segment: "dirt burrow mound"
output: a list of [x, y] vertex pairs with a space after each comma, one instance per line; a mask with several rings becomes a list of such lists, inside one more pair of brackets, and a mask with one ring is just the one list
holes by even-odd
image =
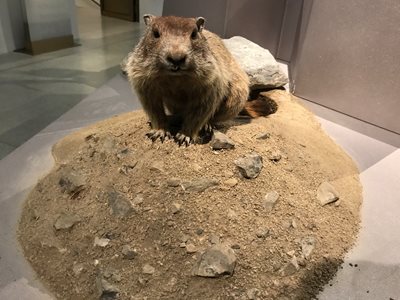
[[82, 130], [67, 137], [53, 147], [56, 164], [50, 174], [40, 181], [27, 199], [20, 222], [19, 237], [26, 256], [41, 279], [58, 299], [312, 299], [337, 271], [344, 255], [352, 245], [359, 228], [359, 209], [361, 202], [361, 190], [357, 169], [351, 159], [323, 132], [311, 113], [304, 108], [289, 94], [283, 91], [273, 91], [264, 95], [278, 103], [278, 111], [267, 118], [233, 121], [223, 128], [212, 145], [223, 150], [213, 150], [209, 144], [179, 147], [172, 141], [151, 143], [144, 135], [149, 130], [144, 113], [135, 112], [115, 117]]

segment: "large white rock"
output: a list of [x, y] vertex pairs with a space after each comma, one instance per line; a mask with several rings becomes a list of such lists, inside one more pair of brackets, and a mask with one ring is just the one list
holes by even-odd
[[229, 39], [223, 40], [227, 48], [233, 55], [250, 78], [250, 89], [252, 90], [268, 88], [274, 88], [281, 87], [288, 83], [288, 78], [284, 72], [280, 68], [276, 60], [268, 50], [240, 36], [236, 36]]

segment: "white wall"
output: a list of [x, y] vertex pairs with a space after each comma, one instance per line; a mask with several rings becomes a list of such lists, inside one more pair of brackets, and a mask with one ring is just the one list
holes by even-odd
[[163, 11], [163, 8], [164, 0], [140, 0], [139, 5], [139, 10], [140, 14], [139, 18], [141, 23], [143, 23], [143, 15], [146, 14], [152, 14], [157, 16], [161, 16]]
[[1, 22], [0, 24], [0, 54], [2, 54], [8, 52], [8, 51], [5, 40], [3, 32]]
[[25, 44], [25, 40], [24, 21], [21, 4], [20, 0], [0, 0], [0, 53], [4, 53], [23, 48]]
[[4, 15], [7, 10], [6, 9], [6, 1], [4, 0], [0, 0], [0, 54], [8, 52], [8, 50], [5, 37], [4, 34], [4, 27], [6, 27], [2, 24], [5, 23], [5, 17]]
[[30, 37], [32, 41], [38, 41], [72, 34], [72, 31], [70, 19], [70, 14], [69, 1], [61, 0], [24, 0], [28, 20]]
[[[14, 51], [25, 47], [26, 35], [24, 24], [28, 18], [33, 40], [38, 40], [65, 34], [73, 34], [75, 39], [79, 38], [76, 16], [75, 0], [0, 0], [0, 54]], [[48, 26], [42, 26], [45, 24], [51, 24]], [[25, 10], [26, 8], [27, 16], [25, 16]]]
[[75, 0], [69, 0], [68, 2], [69, 6], [70, 18], [72, 33], [74, 37], [75, 40], [79, 39], [79, 33], [77, 17], [77, 7], [75, 3]]

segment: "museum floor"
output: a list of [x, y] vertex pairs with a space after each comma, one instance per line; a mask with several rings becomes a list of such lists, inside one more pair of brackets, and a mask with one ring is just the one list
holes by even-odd
[[120, 62], [132, 48], [139, 38], [141, 30], [138, 24], [101, 16], [98, 7], [90, 1], [79, 0], [77, 9], [80, 40], [80, 46], [33, 57], [22, 53], [12, 53], [0, 55], [0, 159], [5, 156], [55, 120], [103, 84], [118, 72]]
[[[62, 137], [84, 126], [120, 113], [140, 108], [137, 99], [132, 94], [125, 78], [119, 74], [119, 63], [136, 41], [140, 33], [140, 27], [131, 23], [94, 16], [91, 10], [83, 6], [79, 8], [80, 25], [85, 24], [80, 30], [81, 46], [35, 57], [15, 53], [0, 56], [0, 265], [0, 299], [50, 299], [25, 261], [15, 238], [15, 231], [22, 203], [27, 194], [37, 180], [49, 171], [53, 164], [50, 152], [51, 146]], [[349, 254], [344, 265], [330, 286], [326, 287], [318, 299], [400, 299], [400, 235], [396, 232], [400, 225], [399, 211], [400, 177], [400, 148], [360, 133], [334, 122], [336, 114], [313, 104], [305, 103], [320, 116], [319, 120], [328, 134], [350, 154], [359, 166], [364, 190], [364, 200], [362, 208], [362, 227], [356, 246]]]

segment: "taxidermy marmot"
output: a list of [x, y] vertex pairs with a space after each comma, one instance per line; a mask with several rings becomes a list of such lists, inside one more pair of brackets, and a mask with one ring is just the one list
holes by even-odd
[[[197, 141], [200, 133], [210, 133], [215, 124], [234, 118], [244, 109], [250, 116], [255, 117], [268, 114], [263, 110], [269, 110], [255, 101], [248, 102], [249, 90], [249, 80], [247, 75], [238, 64], [217, 35], [204, 29], [205, 19], [201, 17], [195, 18], [185, 18], [169, 16], [165, 17], [157, 17], [145, 14], [144, 19], [146, 26], [144, 35], [129, 57], [125, 70], [132, 85], [137, 93], [144, 110], [148, 116], [152, 128], [147, 136], [154, 141], [158, 139], [173, 138], [181, 145], [188, 145]], [[175, 120], [179, 120], [179, 127], [173, 131], [169, 116], [173, 116]]]

